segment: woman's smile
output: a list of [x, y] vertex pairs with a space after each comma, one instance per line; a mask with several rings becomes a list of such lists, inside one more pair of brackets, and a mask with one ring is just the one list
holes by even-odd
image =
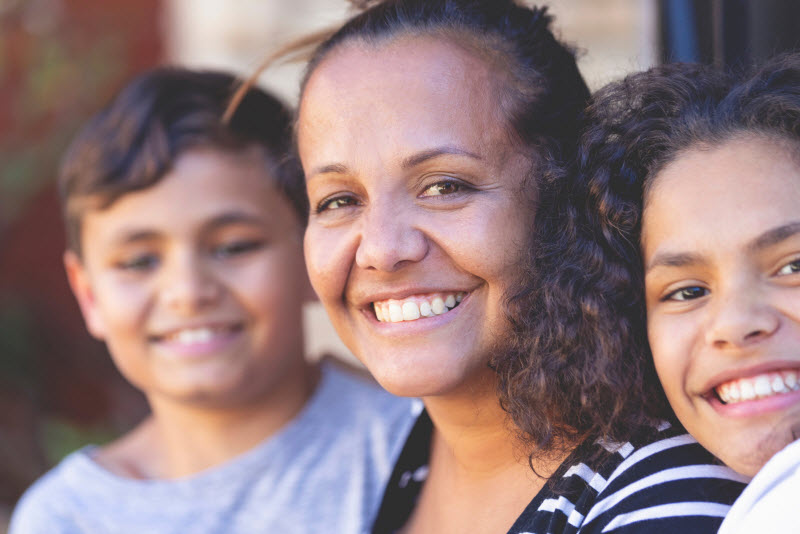
[[533, 210], [520, 194], [531, 163], [511, 144], [490, 87], [497, 83], [491, 68], [462, 49], [434, 37], [409, 40], [401, 38], [365, 50], [362, 46], [346, 45], [321, 63], [310, 78], [301, 102], [298, 126], [298, 146], [307, 181], [311, 212], [305, 239], [305, 252], [312, 283], [342, 339], [385, 388], [397, 394], [412, 396], [439, 395], [456, 390], [491, 372], [486, 365], [508, 327], [503, 307], [506, 290], [516, 277], [519, 255], [528, 239]]

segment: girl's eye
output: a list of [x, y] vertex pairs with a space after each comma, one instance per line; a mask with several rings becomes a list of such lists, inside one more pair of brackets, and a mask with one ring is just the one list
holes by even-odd
[[115, 266], [118, 269], [128, 271], [147, 271], [156, 267], [158, 263], [159, 259], [156, 255], [148, 254], [136, 256], [129, 259], [123, 260], [116, 263]]
[[427, 187], [420, 196], [426, 197], [446, 195], [457, 193], [463, 190], [465, 186], [461, 183], [454, 181], [440, 181]]
[[665, 301], [688, 301], [697, 299], [706, 296], [709, 292], [707, 289], [699, 286], [691, 286], [689, 287], [681, 288], [665, 296], [662, 300]]
[[349, 206], [353, 206], [357, 204], [357, 200], [353, 197], [349, 196], [339, 196], [326, 199], [321, 202], [317, 205], [316, 212], [319, 213], [329, 210], [333, 210]]
[[777, 273], [777, 275], [788, 275], [800, 272], [800, 259], [796, 259], [787, 264], [780, 269]]
[[265, 244], [259, 240], [245, 240], [243, 241], [235, 241], [213, 247], [212, 253], [215, 257], [224, 259], [248, 253], [249, 252], [260, 249]]

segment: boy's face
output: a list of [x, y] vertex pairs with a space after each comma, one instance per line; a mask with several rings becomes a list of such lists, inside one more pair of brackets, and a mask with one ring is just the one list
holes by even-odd
[[800, 434], [800, 199], [800, 167], [785, 146], [754, 137], [729, 141], [718, 148], [686, 151], [658, 174], [646, 201], [642, 234], [649, 338], [657, 371], [675, 414], [700, 443], [741, 474], [753, 476], [769, 458]]
[[179, 156], [171, 172], [150, 188], [125, 194], [108, 208], [85, 213], [82, 224], [83, 259], [68, 252], [65, 259], [69, 277], [91, 334], [105, 341], [116, 364], [125, 377], [154, 401], [165, 400], [224, 407], [265, 401], [287, 388], [297, 388], [297, 377], [303, 378], [301, 313], [303, 301], [310, 295], [303, 261], [301, 226], [287, 199], [277, 190], [258, 151], [228, 152], [212, 149], [196, 149]]

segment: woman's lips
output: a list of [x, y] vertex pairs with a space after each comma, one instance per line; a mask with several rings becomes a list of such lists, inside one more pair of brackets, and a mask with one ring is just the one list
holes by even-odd
[[466, 295], [462, 290], [457, 292], [447, 292], [431, 293], [410, 296], [402, 299], [387, 299], [373, 302], [373, 308], [376, 319], [380, 322], [407, 322], [445, 314], [459, 305]]

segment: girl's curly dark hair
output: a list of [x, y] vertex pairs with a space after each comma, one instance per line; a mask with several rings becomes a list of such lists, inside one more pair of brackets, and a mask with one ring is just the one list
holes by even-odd
[[587, 111], [576, 164], [572, 169], [553, 169], [540, 180], [541, 203], [536, 219], [535, 239], [529, 251], [523, 284], [512, 292], [508, 306], [514, 325], [514, 349], [494, 362], [501, 379], [501, 399], [516, 423], [538, 448], [547, 448], [549, 443], [591, 439], [621, 442], [651, 431], [659, 419], [673, 419], [654, 369], [647, 342], [640, 235], [643, 206], [650, 179], [681, 152], [694, 146], [714, 146], [741, 134], [760, 135], [797, 142], [800, 135], [800, 54], [778, 57], [750, 76], [728, 74], [693, 64], [664, 65], [608, 85], [597, 93]]

